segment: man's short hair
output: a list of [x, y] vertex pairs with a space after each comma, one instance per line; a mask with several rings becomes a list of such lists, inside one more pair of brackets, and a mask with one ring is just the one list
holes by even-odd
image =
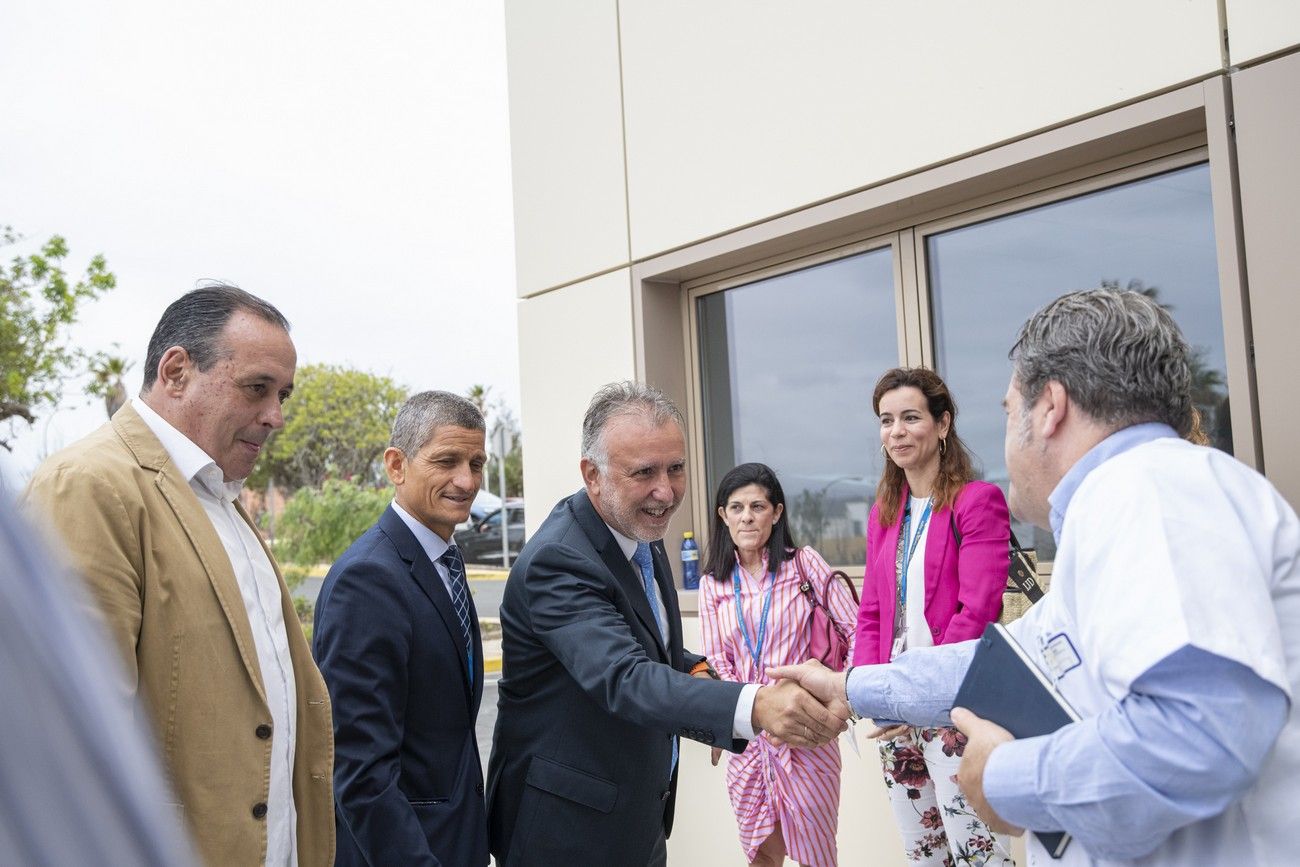
[[1143, 422], [1163, 422], [1174, 428], [1180, 436], [1187, 435], [1192, 425], [1190, 350], [1176, 323], [1161, 305], [1140, 292], [1105, 289], [1092, 289], [1065, 294], [1034, 313], [1022, 327], [1010, 354], [1025, 413], [1035, 404], [1049, 380], [1059, 381], [1071, 398], [1090, 417], [1113, 430]]
[[650, 385], [628, 381], [609, 383], [600, 388], [593, 397], [585, 414], [582, 431], [581, 456], [593, 462], [603, 474], [607, 469], [608, 458], [603, 435], [610, 421], [619, 416], [642, 413], [657, 426], [673, 421], [685, 432], [683, 417], [674, 402], [660, 390]]
[[231, 317], [238, 311], [246, 311], [287, 331], [291, 328], [289, 323], [276, 307], [256, 296], [230, 284], [214, 282], [199, 287], [181, 296], [166, 308], [149, 341], [144, 371], [143, 391], [150, 389], [157, 378], [157, 370], [163, 354], [174, 345], [184, 348], [200, 371], [207, 371], [221, 356], [220, 336]]
[[408, 398], [399, 410], [393, 425], [390, 441], [390, 446], [398, 449], [409, 457], [416, 455], [432, 438], [435, 431], [439, 426], [450, 425], [466, 429], [485, 431], [486, 427], [484, 417], [475, 405], [465, 397], [445, 391], [428, 390], [418, 393]]

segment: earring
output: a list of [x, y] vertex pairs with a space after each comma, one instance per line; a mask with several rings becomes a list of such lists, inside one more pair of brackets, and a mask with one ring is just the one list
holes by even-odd
[[888, 460], [888, 456], [885, 445], [882, 443], [880, 447], [880, 453], [884, 459]]
[[941, 458], [946, 452], [946, 437], [940, 439], [939, 450]]

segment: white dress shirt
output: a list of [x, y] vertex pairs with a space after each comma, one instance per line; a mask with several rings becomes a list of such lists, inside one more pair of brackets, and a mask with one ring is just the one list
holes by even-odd
[[271, 760], [267, 806], [267, 867], [297, 865], [296, 818], [292, 787], [295, 752], [297, 713], [296, 684], [289, 649], [279, 580], [257, 533], [233, 506], [242, 488], [243, 481], [224, 482], [224, 473], [210, 456], [137, 397], [131, 403], [167, 451], [172, 462], [188, 482], [208, 516], [228, 556], [237, 581], [253, 635], [262, 682], [272, 721]]
[[[752, 740], [757, 735], [752, 722], [752, 713], [755, 696], [760, 684], [744, 684], [739, 695], [735, 712], [733, 716], [733, 737], [745, 740]], [[644, 579], [637, 564], [633, 559], [638, 543], [606, 524], [631, 566], [635, 575]], [[656, 593], [659, 621], [667, 627], [667, 613], [660, 593]], [[668, 642], [665, 636], [665, 647]]]

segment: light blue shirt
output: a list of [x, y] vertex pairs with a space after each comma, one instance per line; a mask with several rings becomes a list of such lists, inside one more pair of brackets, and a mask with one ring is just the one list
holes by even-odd
[[[1187, 644], [1151, 667], [1133, 682], [1130, 693], [1100, 714], [1041, 737], [1018, 740], [998, 746], [986, 765], [983, 782], [985, 796], [1003, 820], [1036, 831], [1067, 831], [1094, 857], [1129, 860], [1150, 852], [1178, 828], [1219, 813], [1251, 787], [1287, 718], [1289, 703], [1284, 691], [1238, 663]], [[921, 726], [952, 724], [948, 712], [978, 642], [966, 642], [905, 652], [891, 664], [853, 668], [848, 690], [853, 709], [865, 716], [898, 720]], [[1143, 424], [1120, 430], [1097, 445], [1073, 466], [1049, 496], [1051, 526], [1058, 540], [1069, 502], [1086, 476], [1105, 461], [1143, 443], [1177, 434], [1164, 424]]]

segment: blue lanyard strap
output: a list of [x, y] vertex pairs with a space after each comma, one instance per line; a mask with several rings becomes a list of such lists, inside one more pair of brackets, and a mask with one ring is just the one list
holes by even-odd
[[924, 533], [930, 517], [932, 502], [927, 503], [918, 522], [916, 533], [911, 538], [910, 547], [908, 542], [911, 519], [910, 501], [905, 506], [904, 519], [899, 543], [901, 555], [897, 585], [898, 589], [898, 609], [902, 610], [905, 606], [908, 574], [911, 560]]
[[770, 579], [763, 603], [761, 617], [757, 632], [757, 646], [752, 641], [745, 621], [741, 597], [742, 586], [739, 563], [733, 570], [734, 597], [738, 624], [744, 642], [753, 662], [756, 677], [760, 675], [762, 655], [767, 630], [769, 613], [776, 576], [775, 571], [769, 572]]

